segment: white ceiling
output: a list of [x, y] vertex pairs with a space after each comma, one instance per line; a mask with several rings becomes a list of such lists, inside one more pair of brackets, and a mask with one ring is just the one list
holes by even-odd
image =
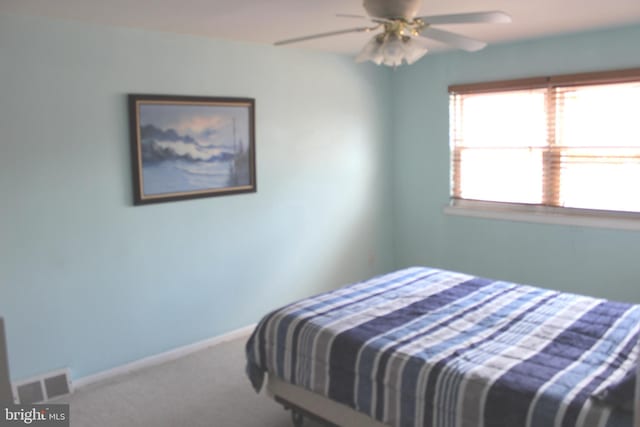
[[[336, 13], [363, 14], [362, 0], [106, 0], [0, 0], [0, 13], [46, 16], [113, 26], [128, 27], [266, 44], [293, 37], [366, 25], [366, 21], [335, 17]], [[475, 24], [442, 26], [441, 28], [492, 43], [504, 42], [640, 23], [640, 0], [430, 0], [425, 0], [418, 15], [431, 15], [489, 10], [503, 10], [513, 17], [512, 24]], [[332, 37], [280, 47], [284, 49], [301, 48], [351, 54], [356, 53], [371, 35], [363, 32]], [[432, 48], [437, 49], [442, 47], [434, 42]]]

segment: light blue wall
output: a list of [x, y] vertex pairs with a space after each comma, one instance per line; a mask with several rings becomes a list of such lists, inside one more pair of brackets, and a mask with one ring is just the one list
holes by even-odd
[[[391, 235], [389, 121], [388, 99], [390, 72], [370, 66], [358, 66], [348, 57], [174, 35], [0, 15], [0, 315], [6, 316], [12, 376], [14, 380], [69, 366], [74, 379], [255, 323], [266, 311], [293, 300], [393, 268]], [[256, 98], [257, 160], [258, 193], [133, 207], [126, 97], [127, 93], [142, 93], [250, 97]]]
[[[447, 86], [451, 84], [477, 82], [565, 73], [618, 69], [640, 66], [640, 26], [628, 28], [493, 46], [474, 54], [454, 52], [427, 56], [413, 67], [404, 67], [393, 73], [395, 172], [394, 190], [396, 255], [398, 267], [415, 264], [424, 264], [581, 293], [640, 302], [640, 232], [522, 223], [495, 220], [448, 216], [443, 213], [443, 208], [448, 202], [449, 179], [448, 102]], [[629, 187], [630, 193], [637, 196], [637, 188]]]
[[[638, 250], [640, 233], [450, 217], [441, 212], [448, 199], [448, 139], [447, 84], [640, 65], [640, 27], [493, 47], [475, 54], [455, 53], [429, 55], [415, 65], [394, 70], [354, 64], [349, 57], [141, 31], [0, 15], [0, 314], [6, 317], [13, 380], [68, 366], [74, 379], [253, 323], [269, 309], [301, 297], [405, 265], [424, 264], [615, 298], [640, 301]], [[132, 201], [126, 93], [146, 93], [256, 97], [258, 193], [136, 207]]]

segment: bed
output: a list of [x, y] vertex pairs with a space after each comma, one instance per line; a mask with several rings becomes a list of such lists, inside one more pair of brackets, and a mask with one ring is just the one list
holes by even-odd
[[633, 427], [633, 391], [637, 367], [640, 306], [473, 276], [461, 273], [425, 267], [412, 267], [383, 275], [293, 303], [267, 314], [259, 323], [246, 344], [247, 375], [258, 392], [267, 381], [266, 390], [286, 408], [292, 409], [294, 425], [301, 425], [305, 416], [318, 418], [331, 425], [349, 426], [440, 427], [548, 427], [552, 426], [593, 427]]

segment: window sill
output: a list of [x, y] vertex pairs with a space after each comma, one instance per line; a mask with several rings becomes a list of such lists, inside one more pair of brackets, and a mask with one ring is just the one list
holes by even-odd
[[444, 208], [444, 213], [448, 215], [514, 221], [574, 226], [602, 228], [640, 231], [640, 213], [619, 212], [581, 209], [552, 207], [466, 200], [452, 200], [450, 204]]

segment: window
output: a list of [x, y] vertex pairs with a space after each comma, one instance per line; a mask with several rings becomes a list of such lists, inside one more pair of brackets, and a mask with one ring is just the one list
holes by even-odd
[[510, 206], [538, 212], [545, 208], [575, 213], [584, 210], [640, 212], [640, 69], [539, 78], [479, 84], [449, 86], [450, 100], [451, 197], [453, 207], [461, 203], [467, 206]]

